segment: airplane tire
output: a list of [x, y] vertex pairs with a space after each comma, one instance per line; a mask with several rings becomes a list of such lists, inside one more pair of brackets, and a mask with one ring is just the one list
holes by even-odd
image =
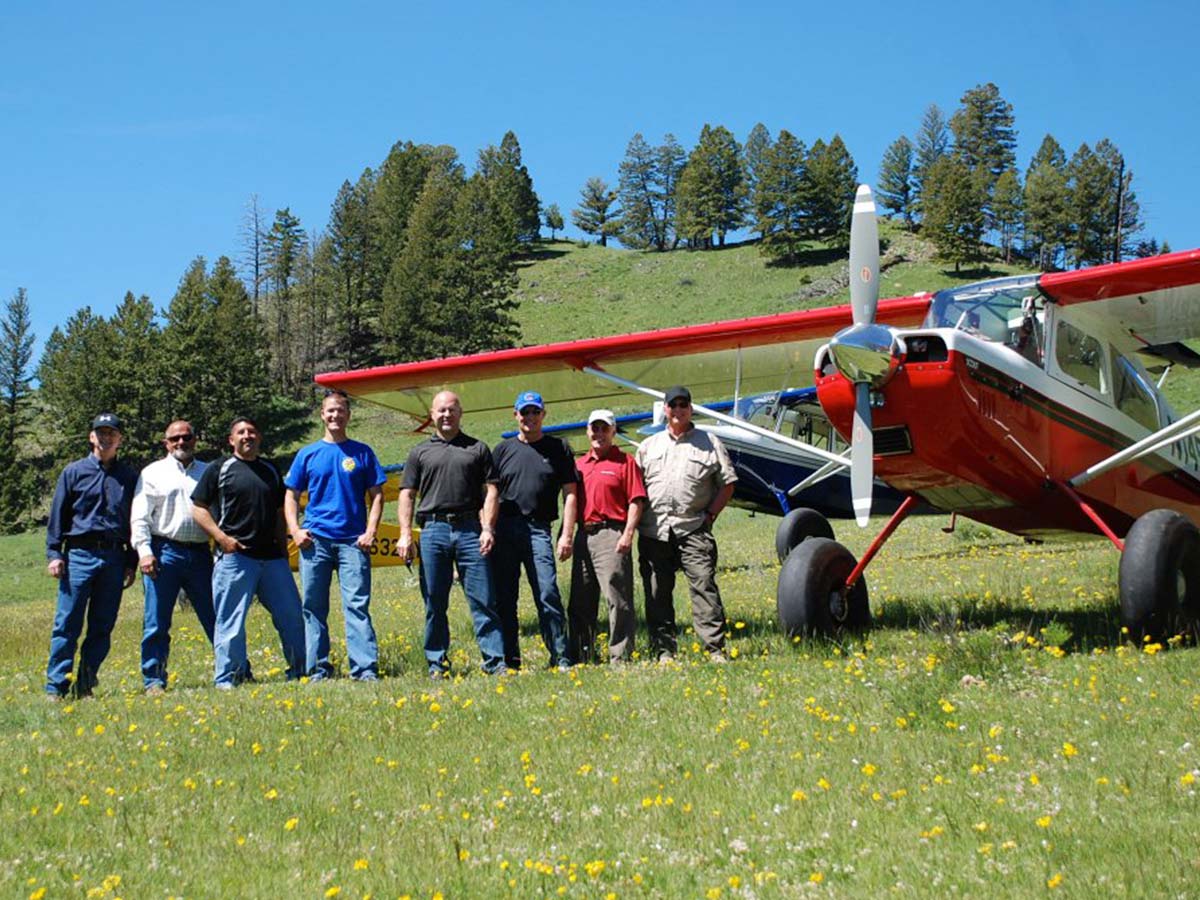
[[857, 563], [855, 557], [842, 545], [828, 538], [816, 536], [804, 541], [789, 554], [780, 571], [777, 590], [777, 608], [781, 627], [789, 637], [830, 636], [842, 631], [867, 629], [872, 625], [865, 577], [861, 577], [843, 603], [838, 593]]
[[1119, 566], [1119, 588], [1121, 621], [1131, 639], [1140, 643], [1147, 640], [1162, 641], [1190, 627], [1194, 632], [1200, 613], [1200, 531], [1183, 515], [1172, 510], [1158, 509], [1149, 512], [1138, 518], [1128, 532]]
[[775, 542], [778, 559], [782, 564], [794, 548], [810, 537], [821, 537], [831, 539], [835, 537], [833, 530], [825, 516], [815, 510], [808, 508], [797, 508], [788, 512], [778, 525], [775, 537]]

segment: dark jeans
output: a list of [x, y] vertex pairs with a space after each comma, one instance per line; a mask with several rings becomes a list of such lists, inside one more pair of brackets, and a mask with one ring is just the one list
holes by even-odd
[[542, 638], [549, 654], [551, 666], [569, 662], [565, 614], [556, 578], [555, 544], [551, 524], [521, 516], [501, 516], [497, 526], [495, 550], [492, 555], [497, 602], [501, 621], [506, 665], [511, 669], [520, 669], [518, 598], [521, 569], [524, 569], [537, 611]]
[[73, 690], [82, 697], [90, 694], [97, 681], [97, 673], [110, 648], [112, 631], [118, 615], [122, 592], [125, 567], [124, 551], [117, 549], [69, 549], [65, 557], [66, 569], [59, 580], [56, 612], [52, 632], [47, 669], [46, 693], [64, 696], [72, 686], [70, 679], [77, 644], [86, 620], [87, 634], [83, 641]]

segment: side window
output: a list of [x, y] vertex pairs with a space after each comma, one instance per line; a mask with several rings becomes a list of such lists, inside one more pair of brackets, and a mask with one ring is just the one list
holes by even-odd
[[1059, 368], [1067, 375], [1101, 393], [1106, 390], [1105, 357], [1101, 343], [1069, 323], [1061, 320], [1057, 323], [1055, 345], [1055, 357]]
[[1113, 373], [1114, 396], [1117, 409], [1124, 413], [1151, 431], [1156, 431], [1159, 427], [1157, 406], [1152, 393], [1134, 366], [1127, 360], [1113, 351], [1114, 366]]

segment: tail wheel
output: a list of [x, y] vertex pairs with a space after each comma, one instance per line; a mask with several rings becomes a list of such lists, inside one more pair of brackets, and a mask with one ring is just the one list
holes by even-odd
[[783, 563], [778, 580], [777, 603], [780, 625], [788, 636], [830, 636], [842, 631], [863, 630], [872, 626], [866, 581], [862, 576], [849, 592], [845, 591], [845, 581], [857, 564], [855, 557], [842, 545], [826, 537], [811, 537], [794, 549]]
[[1195, 631], [1200, 614], [1200, 531], [1184, 516], [1172, 510], [1158, 509], [1145, 514], [1136, 520], [1126, 536], [1119, 567], [1120, 619], [1134, 641], [1163, 640], [1188, 629]]
[[821, 537], [831, 539], [835, 537], [833, 530], [825, 516], [815, 510], [807, 508], [796, 508], [787, 513], [781, 521], [776, 531], [775, 542], [778, 559], [782, 563], [789, 555], [793, 549], [810, 537]]

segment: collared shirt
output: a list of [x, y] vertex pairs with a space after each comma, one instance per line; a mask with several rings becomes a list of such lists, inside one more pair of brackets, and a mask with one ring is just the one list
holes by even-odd
[[643, 441], [637, 452], [637, 460], [642, 470], [649, 501], [639, 524], [639, 533], [660, 540], [669, 540], [672, 531], [678, 535], [690, 534], [704, 526], [707, 520], [706, 510], [723, 487], [737, 481], [737, 476], [727, 452], [717, 437], [694, 426], [676, 439], [667, 428]]
[[593, 449], [575, 461], [575, 465], [582, 481], [582, 507], [579, 514], [579, 521], [584, 524], [598, 524], [607, 521], [626, 522], [630, 503], [647, 497], [641, 472], [635, 460], [613, 445], [603, 456], [597, 457]]
[[139, 477], [133, 500], [131, 517], [132, 543], [140, 558], [151, 555], [151, 538], [158, 537], [188, 543], [206, 543], [209, 537], [194, 520], [191, 496], [208, 464], [195, 458], [187, 466], [169, 455], [146, 466]]
[[499, 480], [490, 450], [485, 443], [460, 431], [454, 438], [448, 441], [436, 434], [410, 451], [403, 474], [402, 489], [413, 489], [421, 496], [417, 511], [418, 515], [479, 512], [484, 504], [485, 484], [497, 484]]
[[137, 477], [136, 471], [122, 461], [116, 460], [106, 469], [93, 453], [67, 465], [59, 476], [47, 526], [47, 560], [64, 559], [64, 541], [73, 536], [98, 536], [123, 544], [128, 543], [130, 532], [130, 508]]

